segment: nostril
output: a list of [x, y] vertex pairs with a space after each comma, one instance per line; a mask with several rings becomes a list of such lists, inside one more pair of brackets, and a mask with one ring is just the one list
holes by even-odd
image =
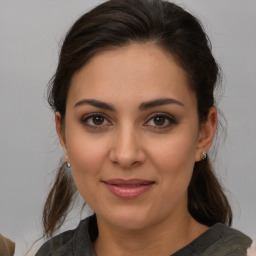
[[110, 157], [109, 158], [113, 165], [118, 165], [123, 168], [128, 168], [137, 166], [143, 163], [144, 159], [144, 157], [142, 157], [142, 152], [141, 154], [137, 153], [133, 154], [121, 154], [120, 152], [118, 153], [113, 151], [113, 152], [110, 153]]
[[139, 161], [134, 161], [132, 164], [133, 166], [140, 165], [142, 163]]

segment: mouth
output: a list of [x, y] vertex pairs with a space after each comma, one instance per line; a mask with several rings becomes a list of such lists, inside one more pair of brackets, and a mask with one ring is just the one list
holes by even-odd
[[153, 181], [138, 179], [132, 179], [128, 180], [118, 179], [113, 179], [111, 180], [107, 180], [103, 181], [109, 191], [116, 196], [123, 199], [131, 199], [136, 198], [147, 192], [156, 183]]

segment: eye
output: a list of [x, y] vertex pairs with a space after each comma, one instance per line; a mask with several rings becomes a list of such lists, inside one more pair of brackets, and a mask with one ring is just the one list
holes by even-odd
[[108, 120], [103, 114], [99, 113], [94, 113], [84, 116], [81, 121], [84, 126], [94, 129], [104, 128], [103, 127], [111, 125], [111, 124]]
[[173, 117], [170, 115], [160, 113], [156, 113], [156, 114], [151, 115], [150, 119], [146, 122], [145, 126], [149, 126], [153, 128], [160, 129], [167, 128], [174, 124], [177, 124], [177, 122], [174, 117]]

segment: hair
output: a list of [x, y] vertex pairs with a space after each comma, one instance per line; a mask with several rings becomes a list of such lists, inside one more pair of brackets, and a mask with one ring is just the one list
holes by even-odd
[[[207, 121], [209, 109], [215, 105], [214, 90], [219, 80], [220, 69], [212, 54], [210, 42], [199, 20], [182, 8], [170, 2], [158, 0], [110, 0], [99, 5], [79, 18], [73, 25], [65, 37], [60, 53], [58, 66], [55, 74], [49, 83], [48, 92], [48, 101], [54, 112], [59, 112], [61, 116], [61, 122], [64, 127], [66, 102], [73, 75], [79, 70], [96, 54], [103, 50], [114, 47], [122, 47], [134, 43], [146, 43], [151, 42], [161, 49], [172, 55], [187, 74], [189, 86], [197, 99], [197, 108], [200, 125]], [[221, 185], [214, 172], [209, 159], [207, 159], [195, 163], [192, 178], [188, 188], [188, 209], [193, 218], [203, 224], [210, 226], [218, 222], [224, 223], [230, 226], [232, 222], [232, 213], [230, 205]], [[46, 201], [43, 213], [44, 235], [51, 236], [64, 222], [74, 199], [77, 194], [77, 190], [71, 176], [66, 169], [63, 162], [59, 169], [54, 183]]]

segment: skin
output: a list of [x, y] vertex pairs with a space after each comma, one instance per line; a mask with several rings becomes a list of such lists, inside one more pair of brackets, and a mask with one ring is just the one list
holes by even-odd
[[[200, 125], [198, 121], [197, 104], [195, 94], [190, 90], [185, 72], [175, 61], [173, 57], [153, 44], [141, 44], [135, 43], [128, 46], [103, 51], [96, 55], [80, 70], [74, 74], [66, 105], [65, 125], [61, 127], [60, 114], [56, 112], [56, 129], [62, 146], [65, 152], [66, 161], [70, 163], [75, 183], [80, 193], [84, 199], [96, 213], [99, 231], [99, 235], [94, 245], [96, 255], [170, 255], [189, 243], [209, 228], [202, 225], [194, 220], [189, 213], [187, 207], [187, 189], [192, 175], [194, 163], [201, 160], [202, 152], [208, 151], [213, 141], [217, 120], [216, 108], [210, 108], [207, 122]], [[103, 181], [116, 178], [126, 179], [146, 179], [154, 182], [153, 186], [143, 194], [133, 199], [122, 199], [112, 194], [107, 188]], [[143, 103], [166, 98], [175, 100], [158, 106], [150, 106], [142, 108]], [[112, 110], [93, 105], [82, 101], [90, 99], [106, 103], [111, 106]], [[160, 121], [153, 117], [160, 114]], [[97, 118], [89, 116], [96, 112]]]

